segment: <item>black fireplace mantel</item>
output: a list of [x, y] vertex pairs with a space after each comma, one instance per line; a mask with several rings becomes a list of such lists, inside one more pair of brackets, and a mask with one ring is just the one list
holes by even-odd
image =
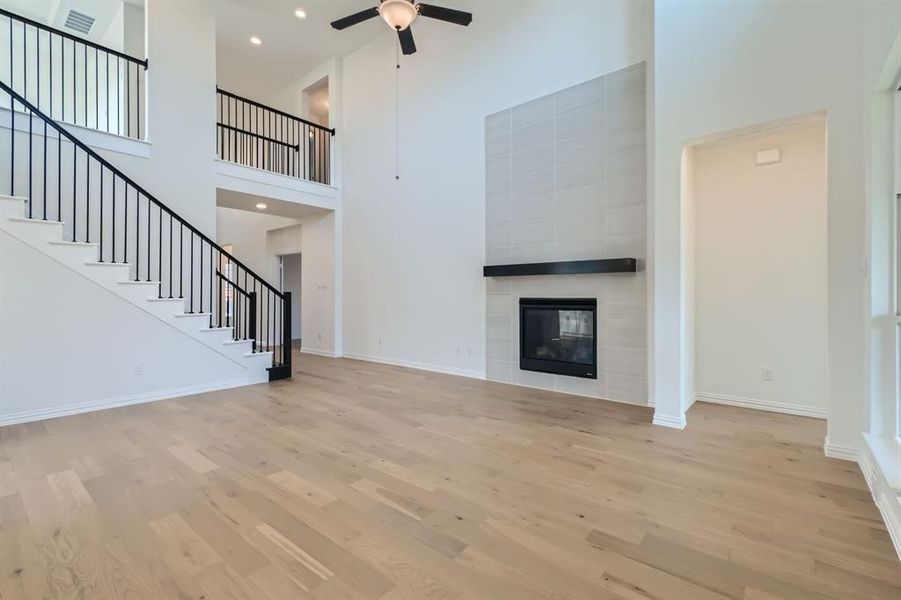
[[483, 267], [483, 277], [496, 277], [542, 275], [557, 275], [607, 273], [631, 273], [637, 271], [637, 258], [610, 258], [604, 259], [515, 264], [495, 265], [487, 265]]

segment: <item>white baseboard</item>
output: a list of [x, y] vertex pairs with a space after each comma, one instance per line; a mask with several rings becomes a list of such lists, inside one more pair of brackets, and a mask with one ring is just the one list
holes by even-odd
[[855, 447], [830, 443], [828, 436], [824, 441], [824, 453], [827, 457], [856, 462], [859, 460], [860, 454], [859, 449]]
[[823, 419], [827, 418], [827, 412], [825, 408], [778, 402], [738, 396], [697, 392], [695, 396], [696, 400], [700, 401], [752, 409]]
[[665, 415], [655, 413], [652, 420], [652, 424], [654, 425], [677, 429], [681, 430], [685, 428], [687, 422], [684, 415], [680, 417], [676, 417]]
[[308, 354], [326, 357], [335, 358], [336, 354], [332, 351], [301, 347], [300, 352], [303, 354]]
[[860, 453], [859, 465], [866, 481], [875, 503], [880, 512], [900, 561], [901, 559], [901, 497], [898, 489], [892, 487], [878, 458], [872, 444], [875, 440], [870, 439], [869, 434], [864, 434], [865, 442]]
[[191, 386], [141, 394], [50, 408], [18, 412], [0, 416], [0, 427], [61, 417], [114, 408], [194, 395], [202, 393], [232, 388], [250, 384], [246, 378], [210, 384]]
[[449, 367], [427, 363], [422, 363], [374, 356], [349, 353], [345, 352], [343, 356], [346, 358], [376, 363], [409, 368], [439, 373], [460, 376], [477, 379], [485, 379], [485, 375], [484, 371], [478, 371]]

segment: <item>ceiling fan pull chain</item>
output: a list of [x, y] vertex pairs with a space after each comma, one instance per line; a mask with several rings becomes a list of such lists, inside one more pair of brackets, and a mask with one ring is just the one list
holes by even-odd
[[399, 181], [399, 82], [400, 60], [400, 42], [398, 37], [396, 44], [396, 68], [395, 72], [396, 76], [395, 95], [395, 179]]

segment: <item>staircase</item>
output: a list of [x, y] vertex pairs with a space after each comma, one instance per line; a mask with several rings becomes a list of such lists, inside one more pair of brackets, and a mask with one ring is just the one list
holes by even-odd
[[0, 80], [0, 108], [6, 109], [0, 127], [0, 230], [197, 341], [217, 353], [246, 368], [248, 384], [291, 377], [290, 333], [291, 329], [290, 293], [281, 293], [64, 128], [4, 82]]

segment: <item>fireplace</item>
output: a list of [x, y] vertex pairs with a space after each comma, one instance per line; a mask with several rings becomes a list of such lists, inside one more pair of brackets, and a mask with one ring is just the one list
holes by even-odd
[[597, 299], [543, 298], [520, 298], [520, 369], [593, 379], [597, 378]]

